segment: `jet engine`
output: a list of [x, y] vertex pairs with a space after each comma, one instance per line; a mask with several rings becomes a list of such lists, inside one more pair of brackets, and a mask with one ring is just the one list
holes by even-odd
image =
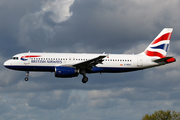
[[59, 67], [55, 67], [55, 77], [64, 77], [62, 78], [67, 77], [75, 77], [79, 75], [79, 70], [74, 69], [76, 68], [63, 66], [57, 66]]

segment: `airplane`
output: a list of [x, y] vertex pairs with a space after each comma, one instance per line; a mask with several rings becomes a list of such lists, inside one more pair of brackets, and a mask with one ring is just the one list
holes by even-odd
[[88, 76], [87, 78], [86, 73], [117, 73], [135, 71], [159, 66], [171, 63], [176, 61], [177, 60], [173, 57], [168, 57], [166, 56], [169, 46], [171, 36], [173, 29], [174, 28], [164, 28], [152, 42], [143, 52], [135, 55], [135, 54], [96, 54], [74, 53], [37, 53], [35, 52], [21, 53], [13, 56], [12, 59], [5, 61], [4, 64], [5, 67], [14, 70], [25, 71], [26, 73], [25, 81], [28, 81], [29, 72], [32, 71], [50, 72], [54, 72], [55, 73], [55, 77], [66, 78], [72, 77], [76, 77], [80, 74], [83, 75], [82, 82], [85, 83], [88, 81]]

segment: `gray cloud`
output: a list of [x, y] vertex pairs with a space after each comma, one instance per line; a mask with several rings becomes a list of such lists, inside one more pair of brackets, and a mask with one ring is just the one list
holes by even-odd
[[52, 119], [72, 119], [76, 120], [84, 119], [88, 120], [97, 119], [110, 119], [115, 120], [120, 118], [129, 120], [140, 119], [144, 115], [161, 109], [166, 110], [173, 110], [180, 111], [179, 106], [179, 74], [180, 70], [179, 61], [179, 26], [180, 17], [178, 15], [180, 1], [147, 0], [149, 1], [129, 0], [124, 1], [120, 0], [98, 0], [70, 0], [66, 1], [54, 0], [18, 0], [10, 1], [0, 0], [0, 37], [1, 41], [0, 48], [0, 64], [13, 55], [22, 52], [30, 51], [47, 52], [88, 52], [127, 53], [138, 53], [144, 50], [146, 47], [164, 27], [173, 27], [174, 29], [172, 36], [170, 49], [168, 55], [177, 57], [177, 62], [172, 64], [146, 70], [127, 73], [111, 74], [88, 74], [89, 80], [87, 84], [81, 84], [82, 76], [66, 79], [62, 78], [54, 78], [54, 73], [30, 73], [30, 79], [27, 83], [23, 80], [25, 76], [25, 72], [7, 70], [2, 66], [0, 69], [0, 109], [0, 119], [13, 119], [17, 120], [32, 119], [41, 119], [45, 120]]
[[[91, 52], [101, 52], [105, 51], [122, 53], [126, 49], [131, 47], [129, 43], [137, 45], [141, 42], [147, 42], [147, 39], [151, 38], [152, 39], [165, 27], [173, 27], [176, 29], [178, 28], [176, 23], [179, 18], [175, 15], [178, 11], [173, 9], [172, 6], [176, 8], [178, 4], [173, 2], [151, 1], [142, 2], [127, 0], [129, 1], [117, 1], [115, 0], [111, 2], [107, 1], [90, 1], [87, 0], [83, 1], [75, 1], [72, 5], [66, 6], [65, 10], [68, 10], [70, 6], [70, 11], [63, 14], [59, 19], [67, 18], [63, 16], [69, 16], [69, 18], [64, 21], [60, 20], [60, 21], [54, 19], [59, 17], [53, 8], [46, 11], [42, 10], [47, 5], [41, 6], [41, 10], [34, 12], [28, 13], [22, 17], [20, 24], [21, 25], [19, 33], [19, 41], [22, 46], [28, 44], [27, 49], [38, 50], [43, 50], [47, 51], [47, 46], [50, 51], [52, 49], [57, 48], [57, 51], [74, 52], [80, 51]], [[90, 47], [89, 49], [78, 50], [78, 47], [83, 48]], [[59, 8], [59, 12], [65, 8]], [[149, 36], [151, 32], [155, 36]], [[139, 41], [135, 41], [137, 38]], [[68, 44], [73, 42], [73, 44]], [[158, 5], [161, 4], [161, 6]]]
[[69, 95], [69, 91], [55, 90], [55, 91], [47, 93], [37, 93], [33, 94], [35, 93], [29, 94], [31, 95], [26, 97], [28, 98], [27, 104], [31, 107], [36, 107], [44, 109], [54, 109], [52, 110], [59, 108], [61, 109], [65, 109], [71, 105], [71, 104], [76, 103], [77, 103], [78, 99], [79, 99], [78, 96], [71, 96]]

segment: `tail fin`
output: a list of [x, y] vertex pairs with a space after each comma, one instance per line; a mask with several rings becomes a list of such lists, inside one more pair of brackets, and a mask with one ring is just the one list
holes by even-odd
[[173, 29], [174, 28], [164, 28], [159, 34], [152, 42], [145, 50], [143, 53], [144, 54], [150, 57], [158, 57], [162, 58], [166, 57], [166, 56], [168, 49], [170, 41], [171, 36]]

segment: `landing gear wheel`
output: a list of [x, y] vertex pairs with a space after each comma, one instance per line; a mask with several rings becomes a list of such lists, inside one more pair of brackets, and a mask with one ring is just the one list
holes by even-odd
[[25, 81], [28, 81], [28, 77], [25, 77]]
[[85, 83], [89, 80], [88, 79], [87, 77], [83, 77], [82, 82]]

